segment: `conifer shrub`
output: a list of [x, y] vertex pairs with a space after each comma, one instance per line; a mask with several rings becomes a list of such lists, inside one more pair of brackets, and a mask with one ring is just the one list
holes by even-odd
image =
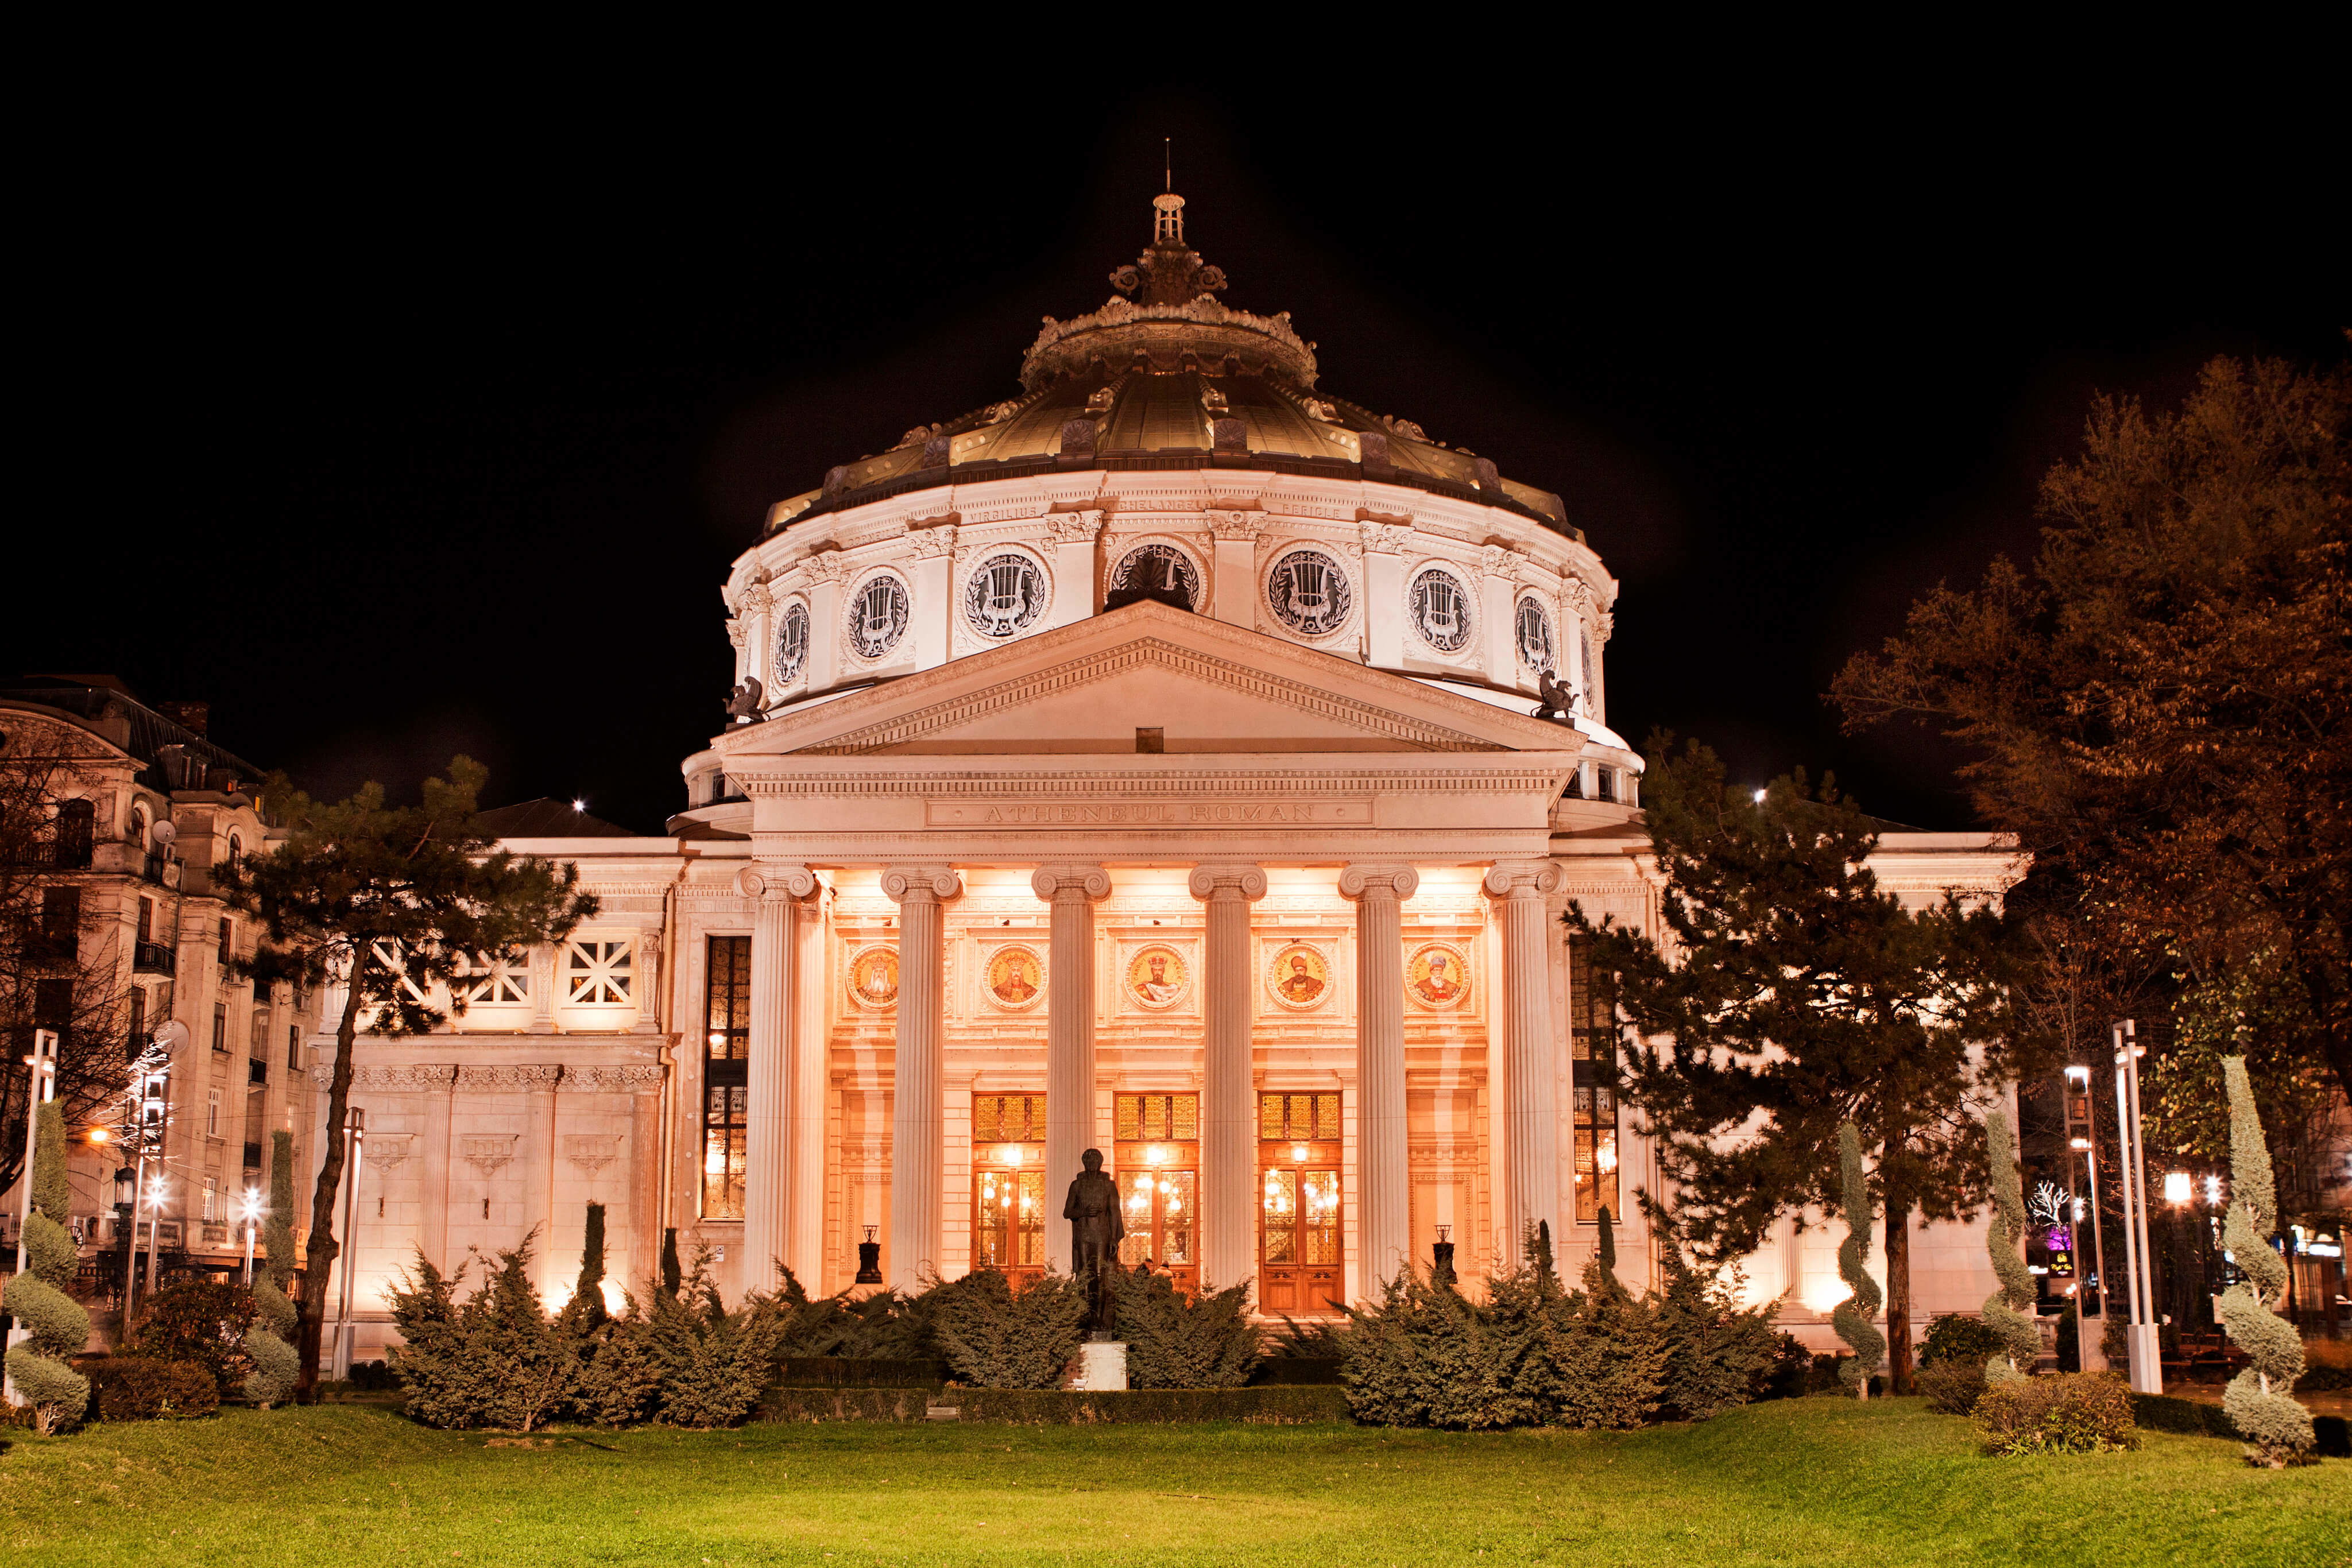
[[240, 1285], [193, 1280], [166, 1287], [153, 1296], [129, 1347], [130, 1355], [162, 1364], [192, 1364], [202, 1367], [213, 1380], [219, 1396], [234, 1395], [246, 1383], [253, 1364], [246, 1344], [257, 1308], [252, 1294]]
[[1981, 1308], [1983, 1321], [2000, 1339], [2001, 1345], [1988, 1357], [1985, 1371], [1989, 1384], [2032, 1375], [2040, 1354], [2040, 1333], [2032, 1311], [2035, 1295], [2033, 1281], [2021, 1252], [2025, 1217], [2014, 1132], [2005, 1110], [1996, 1106], [1985, 1115], [1990, 1182], [1993, 1202], [1987, 1230], [1987, 1249], [1999, 1285]]
[[[1664, 1402], [1670, 1347], [1655, 1296], [1635, 1299], [1597, 1253], [1583, 1270], [1581, 1292], [1562, 1299], [1559, 1310], [1567, 1322], [1556, 1364], [1549, 1354], [1535, 1365], [1556, 1364], [1555, 1415], [1547, 1424], [1608, 1429], [1633, 1429], [1656, 1417]], [[1698, 1384], [1710, 1381], [1706, 1371], [1694, 1374]]]
[[1811, 1384], [1812, 1354], [1794, 1334], [1783, 1331], [1773, 1337], [1772, 1359], [1754, 1396], [1759, 1399], [1801, 1397], [1813, 1391]]
[[215, 1369], [194, 1360], [167, 1360], [143, 1354], [101, 1357], [89, 1364], [99, 1417], [110, 1421], [190, 1418], [215, 1415], [220, 1406], [220, 1389]]
[[2249, 1441], [2249, 1461], [2273, 1467], [2305, 1461], [2316, 1441], [2309, 1412], [2290, 1396], [2305, 1364], [2303, 1344], [2294, 1328], [2273, 1310], [2286, 1295], [2288, 1267], [2270, 1243], [2278, 1223], [2272, 1166], [2242, 1055], [2223, 1061], [2231, 1119], [2232, 1192], [2222, 1239], [2242, 1278], [2221, 1297], [2216, 1311], [2231, 1341], [2250, 1357], [2250, 1364], [2228, 1384], [2222, 1407]]
[[1960, 1416], [1970, 1415], [1989, 1386], [1983, 1360], [1953, 1358], [1922, 1365], [1914, 1375], [1914, 1387], [1935, 1409], [1947, 1414]]
[[1832, 1311], [1832, 1328], [1854, 1353], [1838, 1367], [1842, 1381], [1858, 1397], [1868, 1397], [1870, 1377], [1883, 1363], [1887, 1343], [1872, 1321], [1884, 1299], [1878, 1286], [1866, 1270], [1869, 1234], [1874, 1213], [1863, 1166], [1858, 1127], [1849, 1120], [1839, 1128], [1843, 1209], [1848, 1235], [1838, 1249], [1839, 1272], [1852, 1293]]
[[1359, 1421], [1383, 1426], [1471, 1431], [1537, 1423], [1548, 1411], [1527, 1387], [1519, 1364], [1528, 1353], [1522, 1330], [1527, 1300], [1537, 1289], [1526, 1267], [1494, 1283], [1492, 1294], [1504, 1304], [1486, 1307], [1408, 1269], [1384, 1283], [1378, 1302], [1349, 1309], [1351, 1327], [1344, 1337], [1343, 1374], [1351, 1407]]
[[580, 1373], [572, 1394], [572, 1412], [578, 1419], [613, 1429], [652, 1419], [658, 1405], [659, 1372], [653, 1352], [651, 1324], [634, 1296], [625, 1296], [623, 1312], [611, 1315], [583, 1336], [580, 1349]]
[[1249, 1287], [1244, 1284], [1192, 1298], [1177, 1290], [1169, 1274], [1137, 1270], [1122, 1273], [1116, 1285], [1116, 1333], [1128, 1343], [1127, 1368], [1130, 1389], [1235, 1388], [1243, 1385], [1264, 1356], [1264, 1334], [1247, 1320]]
[[89, 1384], [67, 1360], [83, 1351], [90, 1331], [89, 1314], [66, 1293], [79, 1268], [79, 1252], [65, 1225], [70, 1204], [61, 1106], [52, 1100], [41, 1105], [36, 1115], [31, 1203], [21, 1232], [26, 1266], [11, 1277], [0, 1298], [0, 1306], [27, 1331], [28, 1337], [7, 1350], [5, 1367], [30, 1409], [33, 1427], [44, 1436], [68, 1429], [81, 1420], [89, 1404]]
[[295, 1274], [295, 1249], [290, 1218], [294, 1203], [292, 1134], [282, 1128], [271, 1134], [270, 1196], [267, 1221], [263, 1228], [264, 1264], [252, 1290], [254, 1314], [244, 1338], [244, 1350], [251, 1364], [244, 1383], [246, 1396], [264, 1410], [290, 1399], [299, 1382], [299, 1354], [295, 1345], [299, 1313], [288, 1292]]
[[1993, 1378], [1973, 1408], [1985, 1452], [1991, 1455], [2095, 1452], [2137, 1448], [2139, 1442], [2130, 1390], [2122, 1380], [2105, 1373]]
[[391, 1363], [404, 1386], [407, 1413], [425, 1425], [453, 1429], [485, 1427], [530, 1432], [564, 1410], [580, 1376], [580, 1335], [572, 1322], [547, 1313], [528, 1275], [534, 1234], [485, 1262], [481, 1284], [462, 1302], [456, 1294], [472, 1260], [446, 1277], [419, 1251], [414, 1274], [404, 1273], [403, 1288], [393, 1294], [394, 1318], [404, 1343], [392, 1351]]
[[932, 1311], [926, 1293], [910, 1297], [887, 1289], [855, 1299], [845, 1292], [813, 1300], [789, 1268], [780, 1269], [778, 1288], [769, 1299], [781, 1320], [780, 1357], [840, 1357], [862, 1360], [933, 1360], [940, 1354], [930, 1331]]
[[1922, 1367], [1951, 1362], [1970, 1362], [1980, 1374], [1988, 1357], [2004, 1353], [2007, 1343], [1999, 1332], [1974, 1313], [1953, 1312], [1933, 1316], [1921, 1343], [1918, 1360]]
[[1049, 1270], [1015, 1291], [1002, 1270], [978, 1269], [954, 1281], [930, 1282], [920, 1297], [928, 1312], [929, 1333], [960, 1380], [982, 1387], [1045, 1389], [1058, 1386], [1081, 1342], [1087, 1304], [1085, 1293], [1071, 1278]]
[[709, 1277], [708, 1248], [698, 1249], [677, 1291], [655, 1291], [647, 1321], [646, 1346], [656, 1385], [656, 1418], [668, 1425], [697, 1428], [725, 1427], [741, 1423], [754, 1409], [770, 1376], [782, 1322], [772, 1297], [755, 1294], [730, 1312]]
[[1779, 1341], [1768, 1323], [1769, 1307], [1741, 1310], [1727, 1281], [1703, 1277], [1688, 1266], [1678, 1247], [1669, 1247], [1660, 1260], [1666, 1288], [1654, 1297], [1654, 1313], [1664, 1345], [1661, 1419], [1699, 1421], [1751, 1400], [1769, 1379], [1780, 1355]]
[[607, 1310], [603, 1294], [603, 1282], [605, 1277], [605, 1205], [593, 1202], [587, 1204], [582, 1264], [569, 1307], [583, 1332], [593, 1332], [605, 1321]]

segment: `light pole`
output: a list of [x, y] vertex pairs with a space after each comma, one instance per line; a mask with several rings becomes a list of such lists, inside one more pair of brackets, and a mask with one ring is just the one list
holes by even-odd
[[[16, 1272], [21, 1276], [27, 1267], [28, 1250], [25, 1233], [31, 1213], [39, 1107], [54, 1098], [59, 1036], [56, 1030], [36, 1029], [33, 1032], [31, 1053], [23, 1060], [30, 1069], [24, 1160], [19, 1180], [20, 1197]], [[13, 1318], [5, 1342], [9, 1349], [30, 1336], [29, 1329]], [[12, 1378], [0, 1375], [0, 1394], [12, 1407], [19, 1402]]]
[[242, 1206], [247, 1232], [243, 1277], [243, 1283], [249, 1290], [253, 1282], [254, 1271], [256, 1230], [261, 1205], [260, 1195], [257, 1189], [249, 1187], [244, 1193]]
[[2135, 1020], [2125, 1019], [2114, 1026], [2118, 1123], [2130, 1320], [2127, 1331], [2129, 1384], [2135, 1393], [2162, 1393], [2160, 1354], [2155, 1316], [2144, 1151], [2140, 1134], [2140, 1109], [2137, 1061], [2144, 1050], [2135, 1043]]
[[351, 1143], [345, 1194], [346, 1200], [342, 1248], [340, 1254], [341, 1278], [333, 1368], [337, 1381], [349, 1379], [352, 1353], [352, 1308], [357, 1249], [354, 1230], [357, 1192], [363, 1162], [362, 1158], [364, 1126], [364, 1111], [353, 1106], [348, 1111], [348, 1125]]

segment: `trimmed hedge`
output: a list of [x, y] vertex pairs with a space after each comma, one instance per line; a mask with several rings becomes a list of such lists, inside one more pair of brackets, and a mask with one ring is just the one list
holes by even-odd
[[873, 1421], [890, 1422], [923, 1422], [934, 1392], [922, 1388], [890, 1387], [772, 1388], [762, 1396], [754, 1417], [762, 1422]]
[[[2131, 1396], [2136, 1420], [2142, 1428], [2242, 1442], [2246, 1440], [2220, 1406], [2167, 1396], [2137, 1394]], [[2322, 1415], [2313, 1416], [2316, 1444], [2314, 1452], [2325, 1457], [2352, 1458], [2352, 1422], [2342, 1416]]]
[[941, 1387], [949, 1377], [949, 1369], [943, 1361], [824, 1356], [786, 1356], [778, 1359], [772, 1385], [779, 1389]]
[[212, 1370], [194, 1361], [166, 1361], [137, 1356], [111, 1356], [93, 1359], [86, 1364], [98, 1418], [110, 1421], [184, 1418], [212, 1416], [219, 1409], [220, 1395]]
[[1338, 1386], [1343, 1385], [1344, 1357], [1272, 1357], [1260, 1363], [1247, 1380], [1247, 1386]]
[[1249, 1424], [1301, 1424], [1352, 1419], [1345, 1389], [1328, 1386], [1270, 1386], [1257, 1388], [1097, 1391], [956, 1389], [940, 1397], [959, 1407], [961, 1420], [1035, 1425], [1142, 1423], [1154, 1424], [1229, 1421]]
[[2139, 1445], [2131, 1392], [2121, 1380], [2105, 1372], [2039, 1376], [1989, 1377], [1989, 1390], [1977, 1401], [1973, 1412], [1987, 1455], [2106, 1452], [2137, 1448]]

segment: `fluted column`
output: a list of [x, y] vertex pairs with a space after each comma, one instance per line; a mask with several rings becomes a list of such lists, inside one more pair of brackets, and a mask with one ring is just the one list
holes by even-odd
[[792, 1085], [790, 1063], [793, 977], [793, 904], [814, 890], [815, 879], [804, 866], [763, 863], [742, 869], [737, 875], [738, 892], [757, 904], [751, 948], [750, 1037], [746, 1100], [746, 1181], [742, 1259], [739, 1277], [743, 1291], [764, 1291], [772, 1283], [774, 1267], [784, 1258], [788, 1197], [789, 1108]]
[[1050, 1201], [1079, 1171], [1082, 1153], [1089, 1145], [1096, 1076], [1093, 904], [1108, 895], [1111, 883], [1101, 865], [1041, 866], [1033, 876], [1033, 890], [1051, 905], [1051, 940], [1048, 964], [1046, 1112], [1045, 1184], [1048, 1200], [1045, 1228], [1047, 1266], [1066, 1274], [1072, 1271], [1070, 1230]]
[[1268, 883], [1260, 866], [1246, 863], [1199, 866], [1190, 875], [1191, 893], [1208, 905], [1202, 988], [1205, 1024], [1202, 1131], [1202, 1281], [1207, 1289], [1221, 1290], [1252, 1280], [1255, 1269], [1255, 1124], [1252, 1022], [1251, 904], [1265, 895]]
[[790, 1050], [789, 1145], [786, 1153], [788, 1207], [783, 1258], [811, 1295], [823, 1292], [824, 1275], [827, 1069], [825, 949], [826, 898], [821, 887], [815, 895], [794, 903], [793, 1021]]
[[1549, 862], [1498, 864], [1486, 873], [1485, 890], [1501, 903], [1504, 946], [1505, 1116], [1508, 1163], [1503, 1205], [1505, 1267], [1522, 1257], [1526, 1231], [1539, 1222], [1549, 1227], [1557, 1258], [1560, 1244], [1558, 1048], [1551, 1019], [1549, 965], [1550, 936], [1546, 897], [1560, 884], [1560, 871]]
[[1358, 905], [1357, 977], [1358, 1027], [1358, 1192], [1360, 1218], [1360, 1291], [1368, 1297], [1411, 1264], [1410, 1197], [1403, 1038], [1403, 987], [1401, 904], [1418, 889], [1418, 873], [1405, 865], [1349, 865], [1339, 876], [1339, 893]]
[[944, 866], [894, 867], [882, 877], [882, 890], [900, 906], [899, 988], [897, 1004], [893, 1093], [888, 1284], [901, 1291], [919, 1291], [920, 1278], [936, 1270], [940, 1249], [944, 1153], [942, 945], [942, 904], [962, 892], [961, 877]]

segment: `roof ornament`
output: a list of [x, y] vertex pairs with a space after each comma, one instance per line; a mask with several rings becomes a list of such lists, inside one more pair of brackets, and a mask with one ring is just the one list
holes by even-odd
[[1136, 264], [1120, 267], [1108, 277], [1114, 288], [1142, 305], [1178, 305], [1209, 298], [1229, 287], [1222, 268], [1202, 262], [1198, 253], [1188, 247], [1183, 238], [1183, 198], [1172, 192], [1172, 163], [1167, 172], [1168, 189], [1153, 199], [1154, 235], [1152, 244], [1139, 254]]
[[1538, 685], [1539, 703], [1531, 712], [1531, 716], [1573, 727], [1577, 711], [1582, 705], [1582, 692], [1558, 679], [1552, 671], [1546, 670], [1539, 673]]

